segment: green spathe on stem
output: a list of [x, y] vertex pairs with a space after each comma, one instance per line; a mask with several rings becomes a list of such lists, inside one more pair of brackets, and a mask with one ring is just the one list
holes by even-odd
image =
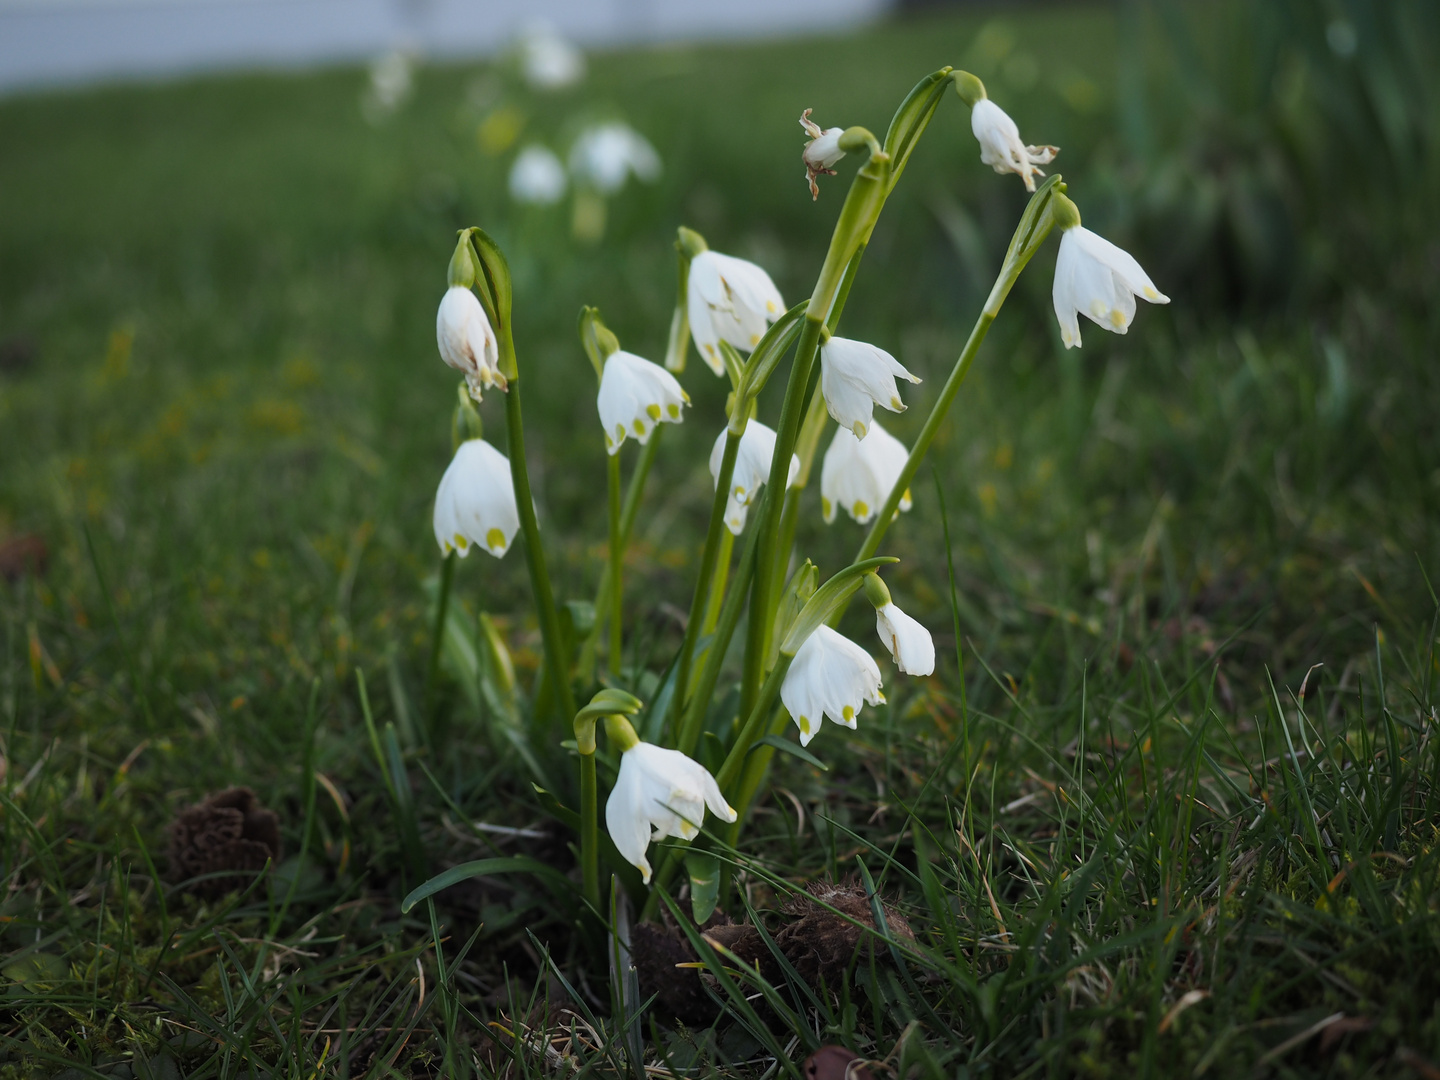
[[573, 729], [579, 751], [583, 756], [595, 753], [595, 725], [597, 721], [611, 715], [635, 715], [644, 705], [640, 699], [625, 691], [613, 688], [604, 688], [595, 694], [589, 703], [576, 713], [573, 723]]
[[[1020, 274], [1057, 223], [1055, 213], [1058, 208], [1068, 221], [1072, 213], [1076, 225], [1079, 219], [1078, 209], [1064, 194], [1067, 190], [1061, 175], [1057, 173], [1043, 182], [1029, 200], [1010, 242], [1002, 267], [984, 307], [984, 313], [994, 318]], [[1056, 195], [1064, 199], [1063, 204], [1056, 204]]]
[[947, 85], [953, 80], [966, 74], [946, 66], [919, 81], [897, 110], [888, 129], [884, 143], [884, 150], [891, 158], [890, 187], [894, 187], [906, 165], [910, 154], [924, 132], [943, 98]]
[[664, 363], [667, 370], [676, 373], [683, 372], [687, 361], [690, 333], [687, 304], [690, 263], [695, 256], [709, 249], [704, 237], [694, 230], [684, 226], [678, 226], [675, 244], [677, 255], [677, 299], [670, 326]]
[[871, 558], [859, 560], [836, 574], [814, 592], [792, 623], [780, 647], [780, 654], [793, 658], [809, 636], [821, 625], [829, 621], [830, 617], [841, 609], [862, 583], [862, 578], [879, 566], [896, 563], [899, 559], [892, 557]]
[[[475, 275], [474, 285], [478, 291], [487, 316], [503, 341], [511, 338], [512, 284], [507, 261], [498, 244], [480, 227], [470, 227], [462, 231], [462, 238], [468, 238], [479, 273]], [[500, 362], [503, 375], [508, 379], [516, 378], [515, 359], [512, 345], [507, 361], [506, 350], [501, 350]]]
[[604, 324], [598, 308], [586, 305], [582, 307], [579, 317], [578, 328], [581, 343], [595, 371], [597, 381], [602, 379], [605, 361], [615, 352], [619, 350], [619, 342], [613, 332]]

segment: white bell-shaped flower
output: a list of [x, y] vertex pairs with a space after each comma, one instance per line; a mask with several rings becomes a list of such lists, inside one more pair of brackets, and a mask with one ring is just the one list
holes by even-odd
[[821, 348], [821, 390], [829, 413], [842, 427], [852, 430], [857, 438], [865, 439], [872, 421], [873, 407], [876, 403], [893, 412], [905, 411], [906, 406], [899, 397], [896, 376], [918, 384], [921, 378], [912, 374], [889, 353], [871, 344], [832, 336]]
[[482, 396], [482, 388], [497, 386], [504, 391], [508, 382], [498, 368], [498, 344], [494, 332], [478, 299], [470, 289], [460, 286], [451, 286], [445, 293], [437, 312], [437, 343], [444, 362], [463, 374], [472, 397], [479, 401]]
[[528, 84], [537, 90], [557, 90], [573, 84], [583, 78], [586, 66], [583, 53], [549, 26], [541, 24], [530, 28], [521, 38], [519, 51], [522, 70]]
[[578, 182], [593, 188], [603, 195], [612, 195], [618, 192], [632, 173], [641, 181], [652, 182], [659, 177], [662, 167], [660, 158], [654, 147], [638, 132], [623, 122], [614, 121], [591, 126], [583, 131], [572, 146], [569, 157], [570, 170]]
[[824, 716], [853, 730], [863, 704], [879, 705], [885, 701], [881, 688], [881, 674], [875, 661], [863, 648], [827, 626], [821, 625], [802, 643], [781, 685], [781, 701], [799, 728], [801, 744], [806, 746], [820, 729]]
[[972, 130], [981, 147], [981, 160], [999, 173], [1012, 172], [1022, 177], [1028, 192], [1036, 191], [1034, 176], [1044, 174], [1037, 166], [1047, 164], [1059, 153], [1058, 147], [1027, 145], [1020, 139], [1016, 122], [989, 98], [981, 98], [972, 106], [971, 117]]
[[517, 156], [511, 168], [508, 179], [508, 187], [512, 198], [519, 203], [538, 205], [550, 205], [559, 201], [563, 196], [567, 186], [567, 179], [564, 167], [557, 156], [545, 146], [533, 144], [524, 148]]
[[454, 549], [462, 558], [467, 555], [471, 544], [476, 544], [498, 558], [506, 553], [519, 527], [518, 507], [508, 458], [483, 439], [470, 439], [461, 444], [444, 474], [437, 491], [433, 520], [434, 533], [443, 554], [448, 554]]
[[876, 632], [889, 651], [899, 671], [908, 675], [925, 676], [933, 674], [935, 663], [935, 650], [931, 633], [891, 601], [876, 609]]
[[[864, 440], [857, 439], [853, 432], [843, 427], [838, 428], [823, 460], [821, 478], [822, 517], [827, 524], [833, 522], [837, 509], [844, 509], [857, 523], [866, 524], [873, 518], [889, 496], [907, 461], [909, 452], [904, 445], [875, 422]], [[913, 505], [908, 487], [897, 506], [900, 511], [908, 511]]]
[[1076, 225], [1063, 231], [1056, 263], [1052, 297], [1064, 344], [1068, 348], [1081, 346], [1081, 338], [1077, 314], [1083, 314], [1104, 329], [1120, 334], [1126, 333], [1136, 311], [1135, 296], [1140, 296], [1152, 303], [1169, 304], [1169, 298], [1159, 292], [1133, 256], [1081, 225]]
[[845, 129], [837, 127], [822, 129], [809, 119], [812, 109], [805, 109], [799, 121], [809, 138], [802, 152], [802, 159], [806, 168], [806, 176], [813, 199], [818, 199], [817, 177], [822, 174], [835, 175], [833, 167], [846, 153], [840, 149], [839, 140]]
[[698, 834], [706, 807], [724, 822], [734, 822], [737, 815], [725, 800], [713, 776], [702, 765], [677, 751], [640, 741], [622, 753], [617, 780], [606, 804], [606, 826], [619, 854], [641, 871], [643, 881], [648, 885], [652, 871], [645, 853], [651, 841], [677, 836], [690, 841]]
[[597, 399], [597, 404], [609, 454], [617, 454], [627, 436], [636, 438], [642, 444], [647, 442], [655, 426], [660, 422], [677, 423], [682, 421], [682, 407], [690, 402], [688, 396], [674, 376], [659, 365], [628, 352], [616, 350], [605, 362]]
[[741, 351], [752, 351], [770, 324], [785, 311], [784, 301], [769, 275], [755, 263], [712, 251], [705, 251], [696, 255], [690, 262], [687, 292], [687, 314], [696, 348], [716, 375], [723, 375], [726, 369], [718, 346], [722, 339]]
[[[737, 537], [743, 530], [748, 514], [748, 508], [761, 487], [768, 481], [777, 436], [774, 430], [752, 418], [748, 423], [739, 443], [725, 513], [725, 525]], [[727, 432], [722, 430], [713, 447], [709, 462], [712, 479], [718, 484], [724, 453]], [[797, 478], [800, 468], [800, 459], [792, 453], [787, 479], [787, 487], [792, 486]]]

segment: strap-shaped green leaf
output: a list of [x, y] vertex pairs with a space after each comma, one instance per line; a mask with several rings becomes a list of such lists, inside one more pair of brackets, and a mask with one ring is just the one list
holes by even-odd
[[419, 902], [459, 882], [477, 877], [520, 872], [546, 876], [563, 881], [569, 880], [555, 868], [529, 857], [517, 856], [482, 859], [460, 864], [431, 878], [409, 893], [402, 901], [401, 911], [406, 914]]

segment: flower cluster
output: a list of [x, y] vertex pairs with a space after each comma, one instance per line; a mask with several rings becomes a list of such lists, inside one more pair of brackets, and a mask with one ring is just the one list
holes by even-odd
[[[483, 439], [475, 406], [486, 390], [508, 391], [519, 370], [510, 333], [510, 280], [494, 243], [476, 228], [462, 233], [436, 320], [441, 358], [464, 376], [453, 430], [454, 456], [436, 491], [433, 533], [447, 559], [477, 546], [500, 558], [522, 530], [545, 651], [546, 700], [572, 714], [581, 776], [581, 856], [586, 900], [599, 905], [596, 724], [602, 721], [618, 765], [603, 816], [616, 852], [647, 882], [665, 883], [677, 860], [650, 865], [651, 842], [698, 838], [707, 813], [737, 829], [767, 769], [772, 718], [789, 715], [805, 747], [830, 723], [855, 730], [865, 708], [884, 704], [885, 658], [901, 676], [924, 677], [936, 671], [936, 644], [925, 626], [897, 605], [877, 571], [895, 559], [876, 555], [885, 532], [912, 504], [911, 482], [987, 330], [1016, 279], [1050, 231], [1061, 232], [1051, 294], [1064, 346], [1080, 347], [1079, 315], [1114, 333], [1127, 333], [1138, 302], [1169, 303], [1133, 257], [1085, 227], [1059, 176], [1043, 177], [1058, 148], [1024, 143], [1014, 120], [989, 98], [977, 77], [945, 68], [917, 86], [883, 143], [862, 128], [822, 128], [804, 111], [802, 159], [811, 200], [847, 154], [866, 154], [809, 302], [789, 310], [771, 275], [753, 262], [709, 249], [698, 233], [679, 229], [680, 284], [663, 365], [623, 348], [593, 307], [582, 309], [579, 334], [597, 378], [596, 410], [606, 453], [609, 530], [605, 571], [595, 597], [593, 628], [561, 620], [546, 573], [526, 468], [517, 393], [505, 397], [509, 458]], [[929, 402], [919, 377], [882, 346], [835, 333], [860, 257], [904, 159], [948, 84], [965, 100], [983, 164], [1018, 177], [1033, 196], [966, 352]], [[690, 343], [714, 374], [731, 380], [724, 423], [710, 448], [711, 516], [680, 648], [662, 677], [623, 650], [625, 549], [650, 467], [665, 442], [663, 427], [684, 423], [692, 400], [681, 382]], [[573, 183], [595, 198], [615, 193], [632, 175], [652, 180], [661, 166], [653, 148], [623, 123], [587, 127], [570, 148], [568, 168], [541, 146], [522, 150], [509, 177], [517, 201], [553, 202]], [[821, 444], [820, 513], [827, 526], [844, 514], [869, 531], [853, 562], [823, 582], [809, 560], [787, 577], [803, 494]], [[836, 630], [852, 597], [860, 590], [873, 609], [877, 642], [867, 647]], [[739, 626], [746, 626], [739, 717], [717, 684]], [[876, 406], [898, 416], [908, 410], [900, 385], [930, 416], [902, 442], [875, 418]], [[550, 41], [528, 45], [537, 84], [559, 84], [565, 62]], [[788, 383], [775, 428], [758, 418], [769, 400], [760, 394], [787, 354], [792, 356]], [[628, 719], [643, 707], [624, 687], [665, 686], [641, 726], [656, 742], [640, 740]], [[725, 752], [714, 772], [693, 758], [703, 737]], [[620, 469], [630, 440], [641, 445], [623, 504]], [[604, 681], [588, 706], [574, 710], [574, 689]], [[597, 676], [599, 642], [607, 630], [607, 677]]]

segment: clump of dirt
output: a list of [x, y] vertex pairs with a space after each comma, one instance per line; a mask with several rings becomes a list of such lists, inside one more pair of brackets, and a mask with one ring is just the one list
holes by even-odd
[[[804, 893], [791, 897], [777, 912], [783, 923], [771, 932], [775, 947], [806, 984], [838, 987], [858, 950], [867, 963], [876, 940], [871, 931], [877, 930], [869, 897], [862, 883], [849, 880], [813, 882]], [[643, 996], [657, 995], [657, 1012], [692, 1027], [711, 1024], [720, 1012], [709, 990], [715, 989], [713, 977], [699, 969], [676, 966], [695, 963], [698, 958], [681, 928], [671, 925], [641, 924], [632, 931], [631, 951]], [[754, 924], [735, 923], [718, 913], [699, 929], [708, 942], [755, 969], [773, 985], [784, 986], [783, 966]], [[889, 904], [882, 903], [887, 932], [894, 941], [914, 941], [914, 934], [906, 919]], [[881, 946], [876, 959], [888, 959], [888, 950]]]
[[276, 814], [262, 806], [252, 790], [247, 787], [234, 787], [211, 795], [199, 803], [183, 809], [170, 826], [168, 852], [171, 877], [177, 882], [193, 881], [187, 889], [204, 899], [217, 899], [229, 892], [248, 888], [257, 873], [279, 861], [282, 851]]

